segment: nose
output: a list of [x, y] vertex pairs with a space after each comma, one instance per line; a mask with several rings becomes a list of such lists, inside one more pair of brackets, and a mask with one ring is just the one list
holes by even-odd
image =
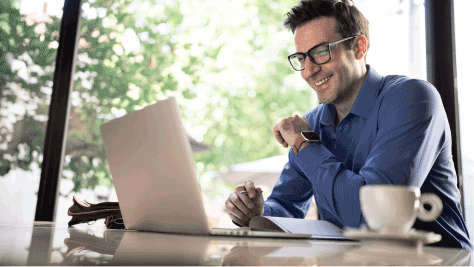
[[321, 66], [319, 65], [314, 64], [309, 58], [306, 58], [304, 64], [304, 69], [301, 73], [301, 74], [305, 80], [306, 80], [312, 76], [320, 71], [321, 71]]

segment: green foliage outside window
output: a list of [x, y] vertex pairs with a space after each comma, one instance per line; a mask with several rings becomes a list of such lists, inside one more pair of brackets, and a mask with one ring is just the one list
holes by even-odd
[[[287, 62], [287, 55], [294, 52], [292, 34], [282, 26], [284, 15], [295, 2], [291, 1], [274, 2], [261, 0], [180, 1], [90, 0], [84, 3], [73, 91], [71, 99], [71, 111], [62, 179], [70, 179], [74, 182], [73, 192], [99, 185], [113, 186], [100, 137], [99, 126], [106, 121], [144, 107], [171, 96], [178, 97], [188, 134], [198, 140], [211, 145], [212, 150], [194, 155], [200, 177], [211, 171], [224, 171], [230, 165], [287, 153], [273, 138], [272, 128], [280, 119], [297, 113], [302, 114], [310, 108], [310, 91], [299, 76]], [[32, 163], [41, 164], [44, 138], [56, 56], [60, 18], [52, 17], [31, 24], [11, 1], [0, 1], [1, 8], [0, 19], [0, 57], [0, 178], [16, 168], [30, 169]], [[222, 182], [214, 181], [212, 186], [204, 187], [206, 193], [213, 195], [226, 186]], [[22, 105], [23, 109], [12, 109]]]

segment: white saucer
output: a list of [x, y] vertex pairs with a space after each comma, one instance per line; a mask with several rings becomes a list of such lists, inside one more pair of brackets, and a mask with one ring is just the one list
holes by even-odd
[[378, 232], [369, 230], [366, 228], [359, 229], [353, 228], [344, 228], [344, 236], [351, 239], [358, 240], [363, 242], [393, 244], [391, 245], [415, 246], [417, 247], [437, 242], [441, 240], [441, 235], [437, 234], [433, 232], [422, 231], [413, 229], [408, 232], [403, 233], [391, 232]]

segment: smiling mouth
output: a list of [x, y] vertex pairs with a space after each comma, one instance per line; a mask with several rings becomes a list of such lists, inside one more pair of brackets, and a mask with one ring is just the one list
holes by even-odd
[[316, 86], [319, 86], [327, 82], [332, 76], [331, 74], [330, 76], [329, 76], [318, 81], [314, 83]]

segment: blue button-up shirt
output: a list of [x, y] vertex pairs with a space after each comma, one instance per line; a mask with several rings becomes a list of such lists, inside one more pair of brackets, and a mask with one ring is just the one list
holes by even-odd
[[311, 198], [314, 197], [323, 220], [329, 221], [340, 227], [359, 227], [365, 223], [361, 210], [359, 198], [360, 186], [380, 184], [407, 185], [420, 188], [422, 193], [430, 192], [439, 196], [443, 203], [443, 210], [439, 218], [432, 222], [415, 221], [414, 228], [437, 233], [442, 235], [442, 241], [435, 244], [439, 246], [458, 247], [472, 250], [466, 226], [462, 216], [460, 202], [460, 192], [457, 187], [457, 178], [452, 157], [450, 129], [440, 96], [436, 89], [427, 82], [400, 76], [381, 76], [367, 64], [368, 72], [367, 77], [350, 112], [339, 124], [335, 125], [336, 111], [334, 105], [320, 104], [305, 115], [313, 131], [319, 134], [322, 143], [311, 144], [295, 155], [290, 148], [289, 161], [284, 168], [271, 194], [264, 204], [264, 216], [304, 218], [311, 205]]

